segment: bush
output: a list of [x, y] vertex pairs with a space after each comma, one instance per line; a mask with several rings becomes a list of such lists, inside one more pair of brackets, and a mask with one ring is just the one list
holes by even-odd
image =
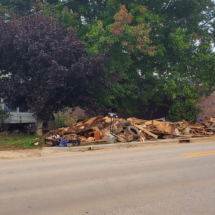
[[0, 130], [1, 132], [6, 129], [7, 126], [5, 126], [6, 124], [5, 125], [5, 120], [9, 118], [10, 116], [8, 113], [4, 112], [4, 111], [1, 106], [0, 104]]
[[198, 106], [196, 101], [194, 100], [188, 100], [184, 101], [181, 99], [177, 99], [179, 100], [175, 100], [173, 105], [170, 107], [169, 114], [167, 117], [167, 120], [174, 122], [185, 120], [188, 121], [192, 121], [193, 123], [197, 121], [198, 116], [202, 111], [200, 107]]

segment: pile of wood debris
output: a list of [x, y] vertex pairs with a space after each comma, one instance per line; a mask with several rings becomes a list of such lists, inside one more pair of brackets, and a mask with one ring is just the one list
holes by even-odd
[[52, 137], [56, 136], [60, 137], [65, 140], [71, 140], [80, 139], [81, 143], [90, 142], [99, 142], [103, 141], [110, 142], [116, 142], [147, 141], [159, 139], [164, 139], [180, 137], [201, 137], [213, 135], [215, 134], [215, 118], [206, 118], [202, 121], [198, 123], [194, 124], [190, 124], [190, 122], [184, 121], [177, 122], [173, 123], [167, 122], [163, 119], [151, 120], [145, 120], [134, 118], [128, 118], [127, 120], [118, 118], [114, 119], [112, 123], [111, 118], [107, 117], [98, 116], [78, 123], [72, 127], [60, 128], [56, 130], [49, 133]]

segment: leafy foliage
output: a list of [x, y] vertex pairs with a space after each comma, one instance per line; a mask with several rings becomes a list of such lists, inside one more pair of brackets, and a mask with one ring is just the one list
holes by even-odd
[[[79, 19], [85, 20], [77, 24], [71, 22], [72, 27], [78, 29], [78, 36], [87, 43], [90, 54], [101, 53], [108, 50], [112, 61], [108, 67], [109, 72], [117, 68], [120, 71], [124, 78], [123, 82], [120, 82], [113, 95], [115, 100], [114, 107], [122, 107], [128, 110], [134, 107], [135, 103], [139, 98], [144, 104], [151, 100], [155, 101], [158, 105], [163, 103], [166, 97], [174, 102], [176, 97], [183, 98], [183, 101], [195, 100], [204, 95], [208, 95], [213, 91], [215, 74], [214, 65], [215, 56], [214, 56], [211, 45], [214, 41], [214, 1], [210, 0], [195, 0], [187, 1], [182, 4], [180, 1], [150, 0], [152, 1], [142, 0], [133, 1], [125, 0], [107, 0], [100, 2], [96, 1], [92, 4], [87, 1], [72, 1], [67, 4], [68, 9], [72, 9], [72, 12], [78, 14]], [[134, 34], [136, 28], [139, 35]]]
[[[103, 54], [96, 57], [91, 57], [84, 49], [84, 44], [78, 39], [74, 30], [68, 30], [64, 27], [58, 24], [56, 20], [48, 18], [42, 15], [37, 15], [30, 19], [24, 18], [17, 21], [16, 19], [6, 24], [3, 19], [0, 22], [0, 71], [3, 78], [0, 81], [0, 97], [4, 99], [4, 102], [12, 106], [17, 106], [21, 103], [26, 103], [29, 108], [36, 113], [37, 117], [42, 119], [56, 111], [61, 110], [63, 106], [70, 106], [74, 107], [79, 106], [86, 110], [99, 110], [98, 106], [105, 108], [109, 105], [104, 98], [110, 90], [110, 88], [121, 78], [117, 72], [108, 73], [105, 68], [107, 56]], [[103, 100], [103, 103], [98, 103]]]
[[24, 14], [33, 7], [33, 4], [36, 3], [36, 0], [35, 1], [33, 0], [1, 0], [1, 5], [6, 8], [20, 14], [20, 13]]
[[145, 7], [135, 7], [129, 13], [125, 5], [121, 5], [119, 10], [114, 16], [114, 20], [111, 20], [111, 23], [105, 26], [103, 21], [98, 21], [91, 25], [88, 25], [88, 32], [85, 37], [81, 37], [87, 42], [88, 51], [92, 54], [102, 53], [104, 50], [109, 52], [111, 60], [113, 61], [109, 63], [108, 70], [110, 71], [119, 70], [124, 78], [122, 82], [119, 83], [118, 88], [114, 88], [113, 101], [111, 107], [124, 109], [128, 111], [134, 110], [133, 106], [137, 100], [140, 96], [142, 90], [138, 87], [138, 82], [144, 78], [141, 76], [139, 68], [133, 63], [139, 61], [140, 55], [144, 55], [153, 56], [155, 53], [155, 47], [151, 46], [151, 42], [149, 38], [150, 29], [145, 29], [145, 18], [139, 19], [146, 11]]
[[10, 116], [8, 113], [4, 112], [3, 108], [2, 110], [2, 106], [0, 103], [0, 126], [1, 132], [4, 126], [3, 125], [5, 124], [5, 120], [7, 120]]
[[188, 121], [196, 122], [198, 118], [197, 118], [200, 113], [202, 112], [200, 108], [197, 104], [195, 100], [190, 100], [184, 101], [181, 99], [177, 99], [171, 107], [169, 111], [169, 115], [167, 117], [168, 120], [174, 122], [185, 120]]
[[[214, 41], [215, 36], [214, 11], [215, 4], [213, 0], [197, 0], [183, 1], [149, 0], [138, 0], [134, 1], [126, 0], [107, 0], [101, 1], [75, 0], [66, 2], [49, 0], [45, 2], [42, 7], [46, 9], [46, 14], [50, 17], [54, 17], [53, 13], [58, 16], [58, 21], [68, 29], [76, 29], [78, 37], [86, 44], [87, 49], [92, 56], [108, 52], [111, 60], [105, 67], [110, 73], [116, 70], [120, 71], [123, 78], [117, 85], [110, 85], [111, 90], [106, 93], [106, 97], [98, 97], [99, 104], [106, 104], [110, 107], [126, 109], [128, 111], [134, 110], [137, 102], [141, 101], [144, 105], [153, 100], [158, 105], [165, 105], [165, 99], [176, 102], [178, 98], [183, 98], [184, 103], [195, 100], [204, 95], [208, 95], [214, 90], [215, 76], [215, 56], [211, 45]], [[10, 8], [19, 8], [16, 1], [3, 1], [3, 6]], [[39, 1], [30, 1], [34, 4], [40, 5]], [[57, 7], [51, 10], [53, 4]], [[19, 1], [26, 4], [26, 0]]]

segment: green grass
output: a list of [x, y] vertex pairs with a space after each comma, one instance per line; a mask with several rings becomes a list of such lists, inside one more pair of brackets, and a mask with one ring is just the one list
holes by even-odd
[[[65, 125], [65, 121], [69, 119], [67, 118], [71, 118], [70, 117], [62, 116], [55, 116], [55, 128], [68, 127]], [[86, 117], [80, 117], [79, 116], [78, 121], [81, 121], [86, 120]]]
[[27, 134], [12, 134], [14, 135], [3, 136], [5, 137], [0, 137], [0, 150], [11, 150], [26, 149], [30, 149], [39, 148], [44, 144], [43, 142], [38, 145], [40, 146], [32, 146], [31, 143], [33, 143], [39, 140], [40, 136], [31, 135]]
[[[41, 148], [44, 144], [44, 141], [39, 143], [40, 144], [38, 146], [30, 145], [38, 140], [39, 140], [40, 136], [25, 134], [11, 134], [7, 136], [0, 136], [0, 151], [10, 150], [27, 149]], [[68, 127], [65, 125], [65, 121], [69, 118], [64, 116], [60, 117], [56, 116], [55, 118], [55, 122], [56, 128], [64, 127]], [[81, 121], [86, 119], [87, 118], [81, 117], [77, 120]]]
[[69, 117], [61, 116], [55, 116], [55, 127], [58, 128], [62, 127], [66, 127], [65, 122], [68, 118]]

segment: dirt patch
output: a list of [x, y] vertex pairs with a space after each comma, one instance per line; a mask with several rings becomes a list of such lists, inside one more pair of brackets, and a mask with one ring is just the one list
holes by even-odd
[[20, 139], [16, 138], [9, 138], [5, 139], [3, 139], [2, 138], [1, 143], [12, 141], [18, 141]]
[[20, 145], [10, 144], [0, 144], [0, 151], [16, 150], [25, 149], [24, 147]]
[[17, 159], [23, 159], [37, 157], [41, 157], [42, 155], [42, 150], [40, 149], [18, 149], [20, 150], [16, 150], [0, 151], [0, 160]]

